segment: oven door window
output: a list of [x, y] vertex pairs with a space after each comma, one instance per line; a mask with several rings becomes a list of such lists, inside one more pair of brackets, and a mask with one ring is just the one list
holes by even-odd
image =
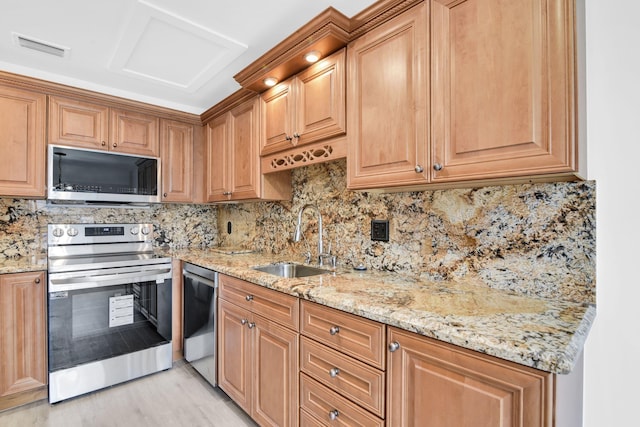
[[166, 280], [159, 285], [154, 281], [132, 283], [88, 289], [54, 292], [49, 293], [49, 370], [54, 371], [122, 355], [171, 342], [171, 280]]

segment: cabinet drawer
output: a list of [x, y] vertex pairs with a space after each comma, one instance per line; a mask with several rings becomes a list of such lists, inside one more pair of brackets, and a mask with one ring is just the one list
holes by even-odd
[[298, 298], [259, 286], [239, 279], [224, 275], [219, 275], [219, 296], [224, 299], [248, 310], [252, 312], [263, 316], [282, 325], [298, 331], [299, 327], [299, 303]]
[[383, 369], [385, 353], [384, 349], [385, 335], [385, 328], [383, 324], [354, 315], [306, 301], [302, 301], [301, 316], [301, 333], [333, 348], [374, 366], [379, 369]]
[[323, 424], [304, 410], [300, 410], [300, 426], [303, 427], [321, 427], [324, 425]]
[[302, 371], [331, 389], [343, 395], [359, 405], [379, 416], [384, 418], [384, 392], [385, 376], [383, 372], [305, 337], [301, 337], [300, 365]]
[[[300, 378], [301, 394], [300, 398], [301, 406], [301, 412], [306, 411], [323, 425], [330, 426], [383, 426], [384, 422], [382, 420], [341, 396], [304, 374], [301, 374]], [[333, 412], [335, 419], [330, 419]]]

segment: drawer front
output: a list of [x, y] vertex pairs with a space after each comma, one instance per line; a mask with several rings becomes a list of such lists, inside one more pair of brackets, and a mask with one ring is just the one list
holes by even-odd
[[322, 427], [323, 423], [319, 421], [307, 412], [306, 411], [301, 409], [300, 412], [300, 426], [303, 427]]
[[367, 363], [379, 369], [384, 369], [385, 357], [384, 345], [385, 341], [385, 328], [383, 324], [354, 315], [307, 301], [302, 301], [301, 316], [301, 333], [335, 349]]
[[300, 363], [302, 371], [331, 389], [339, 393], [378, 416], [384, 418], [384, 392], [385, 376], [383, 372], [303, 336], [301, 342]]
[[324, 425], [329, 426], [347, 426], [351, 427], [360, 426], [384, 426], [384, 421], [341, 396], [304, 374], [301, 374], [300, 378], [301, 396], [301, 409], [310, 414]]
[[219, 275], [219, 296], [224, 299], [257, 314], [261, 315], [272, 321], [279, 323], [296, 331], [299, 331], [299, 298], [269, 289], [232, 277], [224, 275]]

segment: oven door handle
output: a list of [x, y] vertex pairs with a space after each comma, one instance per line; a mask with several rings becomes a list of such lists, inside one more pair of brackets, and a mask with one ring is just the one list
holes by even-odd
[[166, 279], [171, 278], [171, 268], [148, 271], [150, 270], [134, 272], [99, 275], [87, 275], [75, 277], [66, 277], [58, 279], [51, 274], [49, 278], [49, 292], [69, 291], [109, 286], [114, 286], [136, 282], [156, 281], [156, 283], [163, 283]]

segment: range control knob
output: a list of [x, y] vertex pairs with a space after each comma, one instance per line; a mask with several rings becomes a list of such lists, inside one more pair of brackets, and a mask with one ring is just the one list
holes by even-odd
[[74, 228], [75, 227], [70, 227], [67, 231], [68, 236], [73, 237], [78, 235], [78, 229]]
[[64, 230], [60, 228], [54, 228], [52, 232], [53, 236], [58, 238], [63, 236], [64, 234]]
[[137, 227], [133, 227], [130, 229], [130, 233], [133, 235], [135, 235], [139, 234], [139, 228]]
[[147, 226], [143, 226], [141, 230], [142, 234], [144, 235], [148, 235], [150, 232], [150, 228]]

